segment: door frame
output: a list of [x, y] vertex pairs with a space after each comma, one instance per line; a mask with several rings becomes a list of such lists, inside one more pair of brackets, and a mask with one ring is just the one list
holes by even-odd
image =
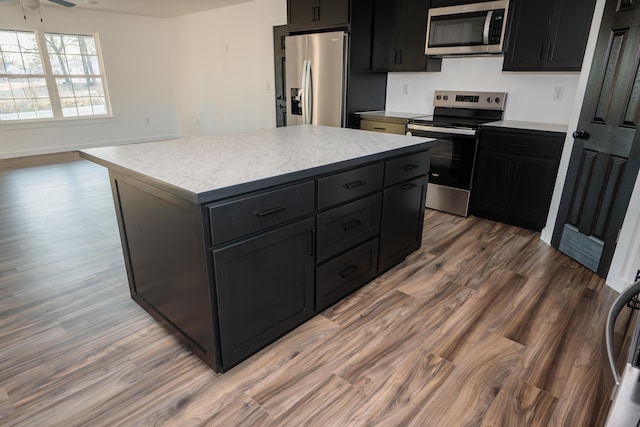
[[[579, 127], [585, 103], [593, 102], [593, 97], [599, 96], [599, 91], [586, 91], [590, 89], [588, 83], [592, 70], [604, 67], [607, 61], [610, 35], [606, 33], [601, 34], [602, 26], [611, 26], [616, 12], [616, 7], [605, 8], [607, 2], [618, 4], [618, 0], [598, 0], [595, 9], [587, 52], [593, 52], [588, 61], [585, 56], [579, 87], [582, 83], [582, 98], [580, 104], [575, 106], [574, 118], [569, 125], [569, 131], [565, 141], [566, 173], [563, 182], [556, 182], [555, 197], [558, 208], [555, 212], [555, 217], [550, 213], [547, 223], [547, 228], [554, 224], [550, 241], [546, 240], [543, 232], [543, 239], [557, 248], [561, 237], [566, 217], [571, 204], [571, 196], [564, 197], [566, 188], [570, 194], [576, 181], [580, 166], [578, 161], [571, 165], [571, 160], [583, 147], [582, 141], [572, 139], [571, 132]], [[635, 185], [636, 179], [640, 165], [640, 132], [636, 132], [625, 170], [619, 194], [611, 213], [611, 222], [619, 225], [610, 229], [606, 238], [607, 243], [613, 242], [617, 240], [619, 232], [624, 226], [624, 221]], [[597, 273], [604, 278], [611, 272], [612, 261], [617, 250], [623, 248], [619, 245], [605, 244]], [[621, 274], [617, 271], [612, 274]]]

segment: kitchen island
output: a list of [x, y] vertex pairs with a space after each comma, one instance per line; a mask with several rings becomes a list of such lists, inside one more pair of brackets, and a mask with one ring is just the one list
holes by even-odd
[[225, 371], [379, 275], [420, 247], [431, 140], [347, 129], [307, 125], [244, 133], [80, 150], [81, 156], [108, 168], [132, 298], [214, 370]]

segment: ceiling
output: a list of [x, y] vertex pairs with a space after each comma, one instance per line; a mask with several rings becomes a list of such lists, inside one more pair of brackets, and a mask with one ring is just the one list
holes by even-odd
[[[93, 10], [146, 16], [162, 18], [168, 18], [243, 3], [253, 0], [68, 0], [76, 3], [76, 8]], [[17, 0], [0, 0], [0, 6], [8, 5], [14, 2], [17, 7]], [[42, 4], [50, 5], [53, 7], [61, 7], [48, 2], [47, 0], [40, 0]]]

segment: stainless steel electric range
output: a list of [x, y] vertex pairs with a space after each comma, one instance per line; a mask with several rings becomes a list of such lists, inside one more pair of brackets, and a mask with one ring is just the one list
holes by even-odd
[[434, 115], [418, 117], [409, 120], [407, 126], [407, 135], [433, 138], [437, 139], [437, 144], [431, 151], [431, 164], [426, 202], [426, 207], [464, 216], [468, 216], [473, 173], [477, 149], [477, 128], [482, 124], [502, 119], [507, 96], [506, 92], [434, 91]]

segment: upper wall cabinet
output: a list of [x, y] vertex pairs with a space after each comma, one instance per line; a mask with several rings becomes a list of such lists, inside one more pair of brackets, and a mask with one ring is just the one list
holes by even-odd
[[421, 0], [374, 0], [374, 12], [372, 50], [371, 69], [377, 71], [440, 71], [441, 59], [429, 58], [424, 54], [426, 35], [427, 14], [429, 7], [429, 1]]
[[508, 40], [505, 49], [503, 71], [580, 71], [586, 47], [596, 0], [511, 0], [509, 15], [509, 21]]
[[327, 27], [345, 25], [349, 24], [349, 0], [287, 0], [288, 12], [288, 25], [290, 30], [295, 30], [314, 29], [320, 27]]

